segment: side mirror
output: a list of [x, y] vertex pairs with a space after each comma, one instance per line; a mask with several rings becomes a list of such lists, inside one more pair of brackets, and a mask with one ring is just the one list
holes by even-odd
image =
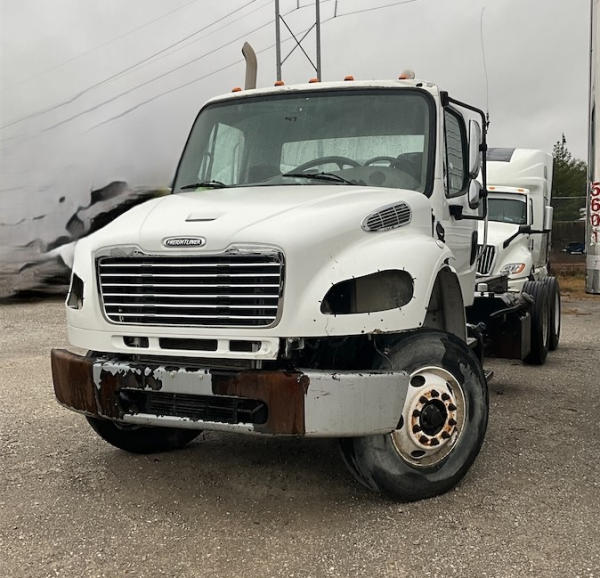
[[543, 227], [544, 231], [551, 231], [552, 229], [553, 213], [553, 207], [551, 206], [546, 206], [544, 209], [544, 216]]
[[475, 179], [478, 175], [481, 168], [482, 161], [481, 144], [482, 137], [481, 128], [478, 122], [474, 120], [471, 120], [469, 126], [469, 174], [470, 178]]
[[531, 233], [531, 225], [525, 224], [519, 226], [518, 233], [522, 234], [526, 234]]
[[478, 209], [481, 199], [481, 194], [482, 188], [481, 184], [477, 180], [473, 178], [470, 182], [469, 186], [468, 195], [468, 204], [471, 209]]

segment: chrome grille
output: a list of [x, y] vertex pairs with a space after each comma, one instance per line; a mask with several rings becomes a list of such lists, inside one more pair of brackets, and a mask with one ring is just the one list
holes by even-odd
[[364, 220], [362, 226], [363, 230], [370, 232], [392, 229], [409, 223], [411, 218], [411, 211], [409, 206], [405, 202], [400, 202], [382, 208], [368, 215]]
[[491, 274], [495, 256], [495, 247], [492, 245], [486, 245], [484, 249], [482, 245], [478, 245], [478, 251], [479, 257], [477, 261], [477, 271], [479, 274], [486, 275]]
[[210, 326], [236, 326], [251, 327], [272, 325], [277, 321], [283, 286], [283, 257], [279, 252], [255, 254], [237, 254], [229, 253], [212, 256], [148, 256], [139, 254], [125, 257], [101, 257], [97, 259], [98, 278], [102, 303], [106, 317], [110, 322], [124, 324]]

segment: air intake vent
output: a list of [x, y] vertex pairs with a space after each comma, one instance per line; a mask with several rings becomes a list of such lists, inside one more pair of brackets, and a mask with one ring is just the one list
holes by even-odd
[[486, 245], [484, 249], [482, 245], [478, 245], [478, 252], [480, 256], [477, 261], [477, 273], [483, 275], [487, 275], [491, 273], [494, 262], [495, 254], [495, 247], [492, 245]]
[[366, 232], [384, 231], [396, 228], [408, 224], [411, 219], [411, 211], [409, 206], [404, 202], [400, 202], [392, 205], [385, 206], [370, 214], [363, 220], [362, 227]]

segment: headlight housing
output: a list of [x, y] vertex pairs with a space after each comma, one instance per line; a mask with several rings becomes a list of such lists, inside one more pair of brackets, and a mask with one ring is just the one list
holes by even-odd
[[503, 266], [500, 271], [501, 274], [516, 275], [520, 274], [524, 271], [526, 267], [526, 263], [510, 263]]
[[84, 282], [77, 274], [73, 273], [69, 292], [66, 301], [66, 305], [72, 309], [81, 309], [83, 305]]

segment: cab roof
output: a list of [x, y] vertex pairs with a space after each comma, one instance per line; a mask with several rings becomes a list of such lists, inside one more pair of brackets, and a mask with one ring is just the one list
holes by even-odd
[[430, 93], [435, 96], [439, 96], [439, 90], [436, 84], [417, 79], [408, 79], [406, 80], [376, 80], [360, 81], [352, 80], [348, 81], [316, 82], [268, 87], [252, 89], [243, 89], [213, 97], [207, 101], [207, 104], [214, 102], [219, 102], [234, 99], [273, 94], [283, 94], [293, 92], [313, 92], [322, 90], [343, 89], [392, 88], [420, 88]]

